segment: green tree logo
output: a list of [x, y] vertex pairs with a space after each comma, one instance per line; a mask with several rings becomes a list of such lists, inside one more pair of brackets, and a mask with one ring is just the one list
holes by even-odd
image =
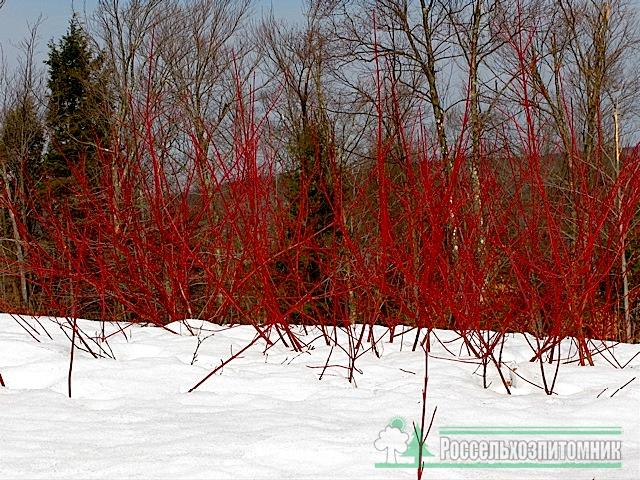
[[[380, 431], [374, 445], [377, 450], [386, 452], [386, 461], [382, 463], [376, 463], [375, 468], [414, 468], [418, 466], [420, 444], [419, 439], [421, 435], [421, 430], [412, 424], [408, 426], [406, 421], [401, 417], [395, 417], [390, 420], [385, 428]], [[422, 449], [422, 459], [435, 456], [423, 444]], [[403, 459], [412, 459], [409, 461], [401, 461]], [[398, 460], [398, 454], [401, 460]]]

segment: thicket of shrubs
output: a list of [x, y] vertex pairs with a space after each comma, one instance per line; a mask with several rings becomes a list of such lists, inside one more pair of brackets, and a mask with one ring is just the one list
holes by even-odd
[[[290, 324], [347, 326], [356, 323], [455, 329], [463, 333], [527, 331], [547, 340], [536, 350], [542, 354], [566, 336], [576, 337], [583, 361], [590, 361], [587, 338], [634, 339], [638, 313], [638, 207], [640, 200], [640, 155], [636, 148], [624, 148], [597, 107], [596, 134], [585, 143], [576, 133], [568, 110], [541, 115], [540, 75], [533, 46], [542, 28], [519, 11], [515, 31], [505, 32], [486, 24], [512, 68], [510, 105], [493, 105], [492, 115], [503, 120], [489, 124], [471, 87], [466, 90], [455, 134], [430, 127], [423, 114], [433, 103], [405, 93], [407, 85], [397, 78], [395, 59], [385, 48], [385, 38], [375, 38], [369, 62], [371, 110], [339, 116], [325, 98], [322, 42], [332, 37], [321, 27], [332, 16], [312, 9], [306, 29], [298, 36], [266, 22], [263, 34], [272, 57], [264, 61], [278, 72], [265, 85], [276, 93], [262, 99], [257, 75], [247, 78], [243, 56], [224, 65], [233, 78], [222, 121], [188, 110], [180, 89], [173, 98], [155, 84], [167, 68], [163, 56], [151, 47], [140, 66], [139, 84], [117, 94], [110, 83], [108, 54], [92, 55], [89, 38], [76, 18], [61, 43], [50, 46], [49, 105], [44, 126], [37, 125], [38, 113], [30, 93], [5, 115], [0, 153], [3, 159], [2, 308], [6, 311], [162, 324], [185, 318], [201, 318], [220, 323], [276, 324], [295, 347], [296, 337], [288, 333]], [[492, 352], [502, 337], [478, 336], [477, 349]], [[338, 129], [360, 118], [364, 124], [346, 135]], [[355, 134], [360, 136], [357, 155], [346, 154]]]

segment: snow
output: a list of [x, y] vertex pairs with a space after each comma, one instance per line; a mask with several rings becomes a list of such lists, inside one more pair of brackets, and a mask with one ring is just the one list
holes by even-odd
[[[334, 478], [339, 479], [416, 478], [416, 468], [375, 468], [405, 451], [408, 435], [399, 429], [406, 418], [410, 434], [412, 421], [420, 421], [424, 363], [424, 353], [411, 351], [413, 334], [389, 343], [388, 334], [380, 344], [381, 358], [368, 351], [356, 361], [355, 385], [346, 381], [346, 369], [333, 366], [318, 380], [331, 349], [313, 330], [305, 338], [313, 347], [300, 354], [278, 343], [265, 353], [262, 339], [192, 392], [187, 391], [233, 353], [237, 353], [256, 336], [251, 326], [226, 327], [190, 320], [190, 329], [200, 333], [201, 345], [184, 322], [168, 325], [175, 333], [153, 326], [105, 324], [114, 358], [96, 358], [76, 349], [72, 377], [72, 399], [66, 395], [70, 342], [58, 319], [24, 319], [34, 326], [36, 341], [10, 315], [0, 315], [0, 373], [7, 387], [0, 388], [0, 478], [190, 478], [275, 479]], [[640, 354], [623, 369], [614, 368], [599, 355], [595, 367], [580, 367], [576, 362], [560, 365], [557, 394], [550, 396], [524, 380], [541, 383], [539, 363], [530, 363], [531, 351], [522, 335], [511, 335], [504, 347], [505, 375], [513, 381], [512, 395], [507, 395], [496, 370], [489, 370], [490, 388], [484, 389], [476, 360], [463, 354], [455, 333], [440, 330], [432, 340], [427, 401], [427, 423], [435, 406], [437, 411], [427, 445], [430, 452], [438, 452], [438, 428], [447, 426], [622, 427], [623, 467], [619, 469], [427, 469], [426, 478], [458, 479], [497, 478], [640, 479], [640, 378], [610, 395], [638, 374]], [[623, 363], [640, 351], [640, 345], [616, 345], [615, 356]], [[78, 321], [82, 330], [98, 337], [103, 325], [98, 322]], [[334, 347], [329, 365], [348, 365], [346, 354]], [[376, 334], [382, 336], [386, 330], [377, 327]]]

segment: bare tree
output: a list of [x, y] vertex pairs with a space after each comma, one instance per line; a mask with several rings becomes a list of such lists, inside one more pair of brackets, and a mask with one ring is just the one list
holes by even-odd
[[[611, 144], [613, 137], [613, 109], [616, 102], [620, 111], [629, 116], [637, 114], [634, 98], [640, 87], [637, 65], [638, 33], [635, 8], [624, 0], [601, 2], [593, 0], [531, 0], [520, 2], [506, 10], [504, 15], [518, 21], [504, 22], [502, 36], [511, 37], [526, 30], [531, 37], [522, 61], [527, 66], [531, 101], [541, 117], [551, 121], [557, 139], [566, 153], [578, 149], [590, 161], [599, 145]], [[495, 60], [502, 63], [502, 70], [496, 74], [503, 79], [508, 71], [513, 71], [517, 60], [504, 52]], [[518, 102], [517, 96], [522, 94], [515, 85], [506, 93]]]
[[2, 127], [0, 135], [0, 179], [3, 185], [3, 195], [8, 207], [6, 211], [10, 221], [11, 243], [18, 270], [20, 297], [23, 306], [28, 306], [30, 301], [27, 273], [25, 269], [25, 248], [22, 228], [30, 228], [28, 201], [30, 189], [39, 183], [38, 173], [44, 141], [41, 104], [42, 92], [41, 73], [35, 68], [34, 55], [40, 18], [29, 29], [29, 36], [20, 43], [22, 56], [18, 63], [18, 70], [6, 86], [3, 109]]
[[279, 126], [282, 132], [291, 140], [317, 123], [326, 120], [319, 118], [327, 114], [324, 108], [325, 96], [322, 83], [326, 73], [325, 65], [326, 57], [325, 39], [320, 32], [315, 18], [308, 18], [307, 24], [303, 30], [287, 26], [272, 17], [264, 20], [257, 33], [260, 44], [260, 52], [264, 59], [264, 72], [272, 86], [270, 92], [279, 94], [281, 101], [278, 107]]
[[239, 72], [239, 66], [249, 49], [247, 43], [239, 41], [239, 36], [243, 31], [252, 0], [240, 0], [233, 2], [221, 2], [214, 0], [197, 0], [180, 7], [176, 12], [176, 17], [167, 19], [162, 25], [159, 36], [163, 37], [163, 47], [158, 53], [162, 63], [162, 68], [166, 69], [172, 95], [195, 129], [195, 136], [203, 152], [208, 152], [211, 138], [232, 110], [236, 95], [235, 83]]
[[[334, 22], [334, 33], [344, 42], [351, 45], [350, 50], [364, 60], [371, 62], [375, 57], [401, 59], [395, 66], [403, 72], [397, 78], [397, 84], [409, 87], [417, 98], [427, 101], [431, 108], [433, 122], [436, 132], [436, 140], [441, 157], [448, 162], [450, 155], [450, 140], [448, 136], [448, 122], [447, 115], [456, 104], [447, 101], [447, 95], [450, 85], [446, 71], [451, 68], [452, 59], [458, 54], [452, 51], [452, 41], [456, 38], [448, 25], [449, 12], [444, 2], [435, 0], [414, 2], [405, 0], [360, 0], [356, 2], [335, 2], [332, 11]], [[371, 34], [374, 24], [376, 31], [375, 39]]]
[[[130, 127], [136, 123], [130, 108], [135, 102], [145, 98], [153, 98], [152, 107], [157, 118], [165, 118], [166, 130], [163, 134], [164, 141], [171, 143], [171, 151], [176, 152], [174, 170], [180, 171], [179, 165], [189, 160], [193, 132], [201, 153], [208, 154], [215, 134], [217, 150], [221, 150], [224, 143], [232, 143], [225, 129], [230, 129], [230, 120], [236, 95], [235, 82], [239, 71], [247, 78], [250, 68], [243, 72], [242, 64], [250, 48], [243, 33], [253, 0], [222, 2], [214, 0], [196, 0], [189, 2], [154, 0], [100, 0], [94, 20], [95, 28], [109, 65], [113, 72], [113, 81], [119, 108], [119, 122], [123, 122]], [[136, 152], [136, 145], [127, 145], [128, 152]], [[129, 142], [133, 139], [122, 139]]]
[[[154, 33], [159, 27], [164, 18], [171, 15], [177, 7], [177, 3], [172, 0], [99, 0], [98, 5], [93, 17], [93, 28], [110, 74], [110, 81], [115, 97], [117, 108], [114, 123], [118, 125], [127, 125], [130, 129], [136, 124], [131, 107], [136, 100], [140, 100], [147, 86], [147, 72], [154, 67], [149, 63], [154, 61]], [[134, 139], [122, 139], [129, 142]], [[135, 151], [135, 147], [128, 150]]]

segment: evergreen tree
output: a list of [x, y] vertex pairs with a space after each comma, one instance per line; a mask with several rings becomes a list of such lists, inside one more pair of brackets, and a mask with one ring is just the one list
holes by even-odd
[[49, 44], [49, 56], [45, 62], [49, 67], [48, 87], [50, 92], [46, 120], [49, 133], [49, 144], [43, 167], [45, 174], [50, 178], [66, 183], [73, 174], [68, 166], [84, 162], [90, 179], [95, 179], [98, 165], [97, 156], [97, 148], [107, 148], [106, 142], [108, 129], [109, 106], [106, 77], [101, 56], [94, 53], [90, 45], [88, 37], [75, 14], [70, 21], [68, 31], [57, 44], [53, 42]]
[[44, 129], [35, 106], [35, 101], [31, 95], [25, 95], [18, 103], [7, 111], [3, 120], [0, 135], [0, 157], [5, 164], [8, 172], [14, 179], [22, 179], [26, 173], [31, 182], [37, 182], [41, 174], [42, 158], [44, 143]]
[[[414, 458], [414, 463], [417, 467], [420, 456], [420, 441], [419, 439], [422, 435], [421, 429], [413, 427], [411, 433], [411, 438], [407, 446], [407, 450], [400, 455], [403, 457]], [[432, 457], [435, 455], [429, 451], [425, 443], [422, 443], [422, 458], [424, 463], [426, 457]]]
[[[286, 240], [295, 244], [302, 241], [305, 245], [298, 248], [294, 254], [281, 256], [275, 265], [283, 298], [294, 298], [301, 293], [309, 294], [309, 298], [301, 307], [303, 316], [317, 320], [333, 319], [339, 306], [334, 304], [335, 297], [331, 292], [331, 281], [326, 275], [327, 252], [334, 248], [339, 239], [339, 234], [334, 226], [334, 214], [331, 201], [333, 194], [333, 185], [329, 164], [332, 147], [328, 123], [322, 114], [318, 113], [313, 120], [304, 122], [300, 131], [296, 132], [289, 145], [289, 154], [296, 164], [293, 170], [281, 176], [285, 198], [288, 204], [289, 224], [286, 234]], [[294, 312], [289, 320], [293, 322], [300, 322], [302, 316]]]
[[0, 131], [0, 176], [3, 183], [3, 194], [8, 196], [19, 214], [19, 220], [26, 226], [29, 231], [33, 231], [34, 221], [26, 215], [29, 210], [26, 204], [29, 199], [33, 199], [30, 189], [39, 185], [42, 175], [43, 152], [45, 140], [44, 127], [33, 97], [28, 93], [19, 98], [13, 106], [7, 110], [2, 120], [2, 127]]

